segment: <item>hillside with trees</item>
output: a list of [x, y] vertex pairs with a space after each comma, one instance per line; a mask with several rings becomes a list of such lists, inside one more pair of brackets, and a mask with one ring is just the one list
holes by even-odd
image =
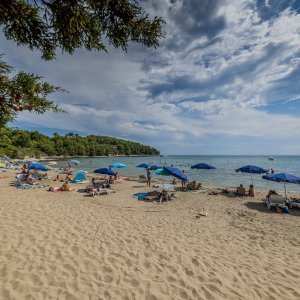
[[42, 156], [82, 156], [135, 155], [159, 155], [159, 151], [152, 147], [135, 142], [120, 139], [106, 136], [102, 136], [90, 135], [83, 137], [73, 133], [69, 133], [63, 136], [56, 133], [54, 133], [52, 137], [47, 136], [36, 131], [28, 131], [6, 127], [2, 127], [0, 133], [0, 155], [5, 155], [14, 158], [23, 158], [26, 156], [34, 157], [38, 158]]

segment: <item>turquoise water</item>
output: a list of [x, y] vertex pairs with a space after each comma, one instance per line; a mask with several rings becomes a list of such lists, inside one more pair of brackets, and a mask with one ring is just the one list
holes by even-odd
[[[190, 180], [195, 180], [210, 184], [231, 187], [235, 187], [241, 183], [248, 187], [251, 183], [251, 178], [250, 174], [244, 173], [236, 173], [234, 169], [250, 164], [259, 166], [268, 169], [272, 168], [277, 172], [284, 172], [293, 174], [300, 177], [300, 156], [275, 156], [273, 161], [268, 160], [268, 156], [191, 156], [174, 155], [163, 157], [158, 156], [154, 157], [116, 157], [94, 158], [77, 158], [81, 163], [75, 168], [92, 172], [92, 171], [102, 167], [108, 167], [110, 163], [119, 162], [125, 164], [128, 168], [116, 169], [121, 175], [134, 175], [145, 174], [146, 170], [135, 166], [142, 163], [148, 163], [160, 165], [164, 165], [177, 167], [186, 171]], [[270, 189], [283, 190], [283, 183], [272, 182], [262, 179], [260, 174], [252, 174], [253, 182], [255, 187], [259, 189]], [[209, 163], [217, 168], [214, 170], [199, 170], [191, 169], [191, 166], [199, 162]], [[287, 191], [300, 191], [300, 184], [287, 184]], [[57, 162], [59, 167], [67, 164], [67, 160]], [[161, 177], [167, 179], [173, 179], [169, 177]]]

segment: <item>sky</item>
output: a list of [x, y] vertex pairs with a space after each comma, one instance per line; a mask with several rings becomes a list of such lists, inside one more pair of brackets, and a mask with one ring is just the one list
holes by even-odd
[[155, 50], [135, 44], [130, 45], [127, 53], [109, 47], [109, 53], [78, 50], [72, 55], [58, 52], [56, 61], [46, 62], [40, 59], [40, 54], [7, 40], [0, 34], [0, 53], [4, 53], [4, 60], [16, 69], [41, 75], [50, 83], [65, 88], [69, 93], [52, 95], [51, 99], [67, 112], [57, 114], [49, 112], [41, 116], [22, 112], [11, 126], [40, 131], [50, 135], [54, 132], [64, 134], [70, 131], [84, 135], [91, 134], [106, 135], [140, 142], [155, 147], [163, 154], [176, 154], [207, 155], [211, 154], [244, 155], [296, 155], [300, 153], [300, 0], [145, 0], [139, 2], [151, 16], [161, 16], [165, 21], [163, 31], [165, 36]]

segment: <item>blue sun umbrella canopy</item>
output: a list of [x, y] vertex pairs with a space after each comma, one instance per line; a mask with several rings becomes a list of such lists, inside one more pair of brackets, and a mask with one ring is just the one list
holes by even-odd
[[294, 175], [285, 173], [277, 173], [273, 174], [263, 175], [262, 178], [268, 180], [278, 182], [283, 182], [284, 184], [285, 197], [287, 198], [286, 189], [286, 183], [289, 183], [300, 184], [300, 178]]
[[109, 166], [109, 167], [114, 168], [124, 168], [127, 166], [121, 163], [114, 163], [110, 165]]
[[47, 171], [50, 169], [45, 166], [45, 165], [37, 163], [33, 163], [28, 166], [29, 171], [31, 169], [36, 170]]
[[76, 160], [71, 160], [70, 163], [79, 164], [80, 164], [80, 161]]
[[183, 181], [188, 181], [188, 178], [187, 177], [180, 169], [172, 167], [164, 166], [163, 169], [169, 172], [170, 174], [171, 172], [171, 176], [173, 176]]
[[285, 173], [277, 173], [275, 174], [263, 175], [262, 178], [267, 180], [279, 182], [297, 183], [300, 184], [300, 178], [294, 175]]
[[163, 167], [156, 165], [152, 165], [149, 167], [153, 170], [159, 169]]
[[148, 169], [148, 168], [152, 170], [154, 170], [162, 168], [161, 166], [146, 164], [147, 163], [143, 163], [137, 166], [136, 167]]
[[74, 183], [81, 182], [86, 180], [86, 177], [84, 172], [78, 172], [75, 176], [72, 182]]
[[256, 166], [252, 165], [248, 165], [243, 167], [242, 167], [235, 170], [237, 172], [254, 173], [258, 174], [267, 173], [267, 170], [263, 168]]
[[135, 167], [142, 168], [146, 168], [144, 169], [150, 168], [150, 165], [145, 163], [143, 163]]
[[191, 169], [216, 169], [215, 167], [205, 163], [199, 163], [197, 164], [192, 166]]
[[162, 168], [159, 168], [153, 171], [153, 173], [157, 175], [166, 176], [172, 176], [172, 173]]
[[112, 176], [115, 176], [116, 173], [111, 170], [107, 168], [101, 168], [96, 170], [95, 169], [94, 173], [98, 173]]

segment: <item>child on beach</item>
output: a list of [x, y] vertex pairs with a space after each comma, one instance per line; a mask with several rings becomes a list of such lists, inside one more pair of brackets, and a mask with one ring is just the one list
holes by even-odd
[[253, 197], [255, 197], [254, 188], [255, 187], [251, 184], [249, 187], [248, 196]]

